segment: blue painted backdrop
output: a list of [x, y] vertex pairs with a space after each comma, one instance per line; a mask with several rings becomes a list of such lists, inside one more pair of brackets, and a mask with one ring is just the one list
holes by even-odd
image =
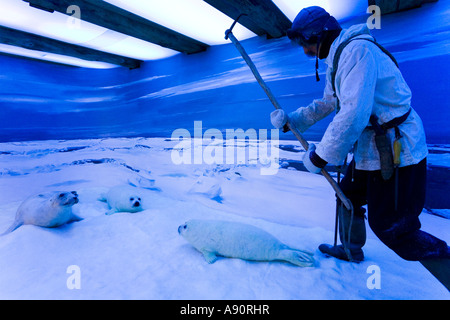
[[[274, 109], [232, 43], [212, 47], [205, 52], [191, 56], [179, 55], [162, 60], [146, 62], [140, 69], [132, 70], [121, 68], [106, 70], [95, 70], [63, 66], [6, 56], [0, 56], [0, 141], [13, 141], [47, 139], [70, 139], [127, 136], [170, 136], [174, 129], [185, 128], [193, 132], [194, 121], [203, 121], [203, 128], [217, 128], [223, 130], [230, 128], [271, 128], [269, 114]], [[450, 79], [450, 14], [448, 2], [440, 1], [419, 9], [383, 17], [381, 30], [374, 30], [374, 36], [398, 58], [402, 72], [413, 92], [413, 105], [423, 119], [429, 143], [450, 143], [450, 129], [447, 122], [450, 117], [448, 98]], [[288, 111], [308, 104], [314, 99], [322, 96], [324, 81], [316, 83], [314, 73], [314, 60], [305, 57], [300, 49], [291, 45], [287, 38], [270, 40], [262, 37], [241, 41], [283, 107]], [[304, 136], [308, 139], [319, 140], [331, 118], [331, 116], [309, 130]], [[346, 22], [344, 26], [365, 22], [368, 15]], [[293, 139], [292, 134], [284, 134], [280, 138]], [[325, 72], [325, 65], [321, 63], [321, 72]]]

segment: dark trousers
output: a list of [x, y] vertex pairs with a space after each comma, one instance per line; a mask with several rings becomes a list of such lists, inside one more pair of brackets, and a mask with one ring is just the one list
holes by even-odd
[[381, 241], [405, 260], [416, 261], [438, 258], [450, 258], [450, 249], [445, 242], [425, 232], [420, 230], [421, 226], [419, 218], [425, 203], [426, 179], [427, 168], [425, 159], [418, 164], [404, 167], [398, 169], [398, 186], [397, 209], [395, 209], [395, 176], [385, 182], [381, 176], [380, 171], [366, 171], [354, 169], [354, 163], [352, 162], [340, 184], [341, 189], [353, 204], [355, 215], [364, 215], [365, 210], [361, 207], [367, 204], [369, 226]]

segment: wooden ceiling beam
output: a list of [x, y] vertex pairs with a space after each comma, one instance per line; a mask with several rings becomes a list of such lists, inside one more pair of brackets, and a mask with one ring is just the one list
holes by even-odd
[[130, 58], [104, 52], [52, 39], [26, 32], [0, 26], [0, 43], [20, 47], [27, 49], [51, 53], [78, 58], [83, 60], [105, 62], [126, 67], [131, 69], [138, 68], [142, 61]]
[[406, 10], [420, 7], [423, 3], [436, 2], [439, 0], [369, 0], [369, 5], [375, 5], [379, 6], [382, 14], [386, 14], [393, 13]]
[[207, 49], [208, 45], [165, 27], [148, 20], [140, 16], [115, 6], [105, 1], [97, 0], [23, 0], [32, 6], [41, 9], [49, 11], [56, 11], [61, 13], [71, 15], [67, 11], [68, 7], [74, 5], [80, 7], [81, 20], [89, 22], [99, 26], [149, 42], [177, 51], [189, 54], [200, 52]]
[[292, 23], [276, 5], [270, 0], [260, 0], [256, 1], [252, 0], [203, 0], [207, 3], [219, 10], [234, 20], [242, 13], [247, 14], [239, 20], [239, 23], [259, 36], [263, 35], [267, 35], [268, 38], [278, 38], [286, 35], [286, 30], [291, 27]]

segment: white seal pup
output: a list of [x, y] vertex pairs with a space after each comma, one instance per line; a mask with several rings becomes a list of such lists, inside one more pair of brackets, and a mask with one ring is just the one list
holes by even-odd
[[274, 261], [272, 260], [286, 261], [301, 267], [310, 267], [314, 266], [314, 261], [313, 254], [308, 252], [291, 248], [281, 242], [273, 236], [265, 231], [253, 226], [241, 223], [224, 221], [210, 220], [194, 220], [188, 220], [185, 224], [179, 226], [178, 233], [184, 237], [190, 244], [203, 254], [208, 263], [213, 263], [217, 260], [217, 256], [257, 261]]
[[139, 188], [126, 185], [113, 187], [106, 193], [101, 196], [98, 200], [100, 201], [107, 202], [110, 210], [105, 214], [109, 215], [113, 214], [117, 212], [127, 212], [134, 213], [139, 212], [144, 210], [142, 206], [143, 202], [142, 201], [143, 197]]
[[13, 231], [22, 225], [33, 225], [50, 228], [57, 227], [70, 222], [83, 220], [72, 212], [72, 206], [79, 202], [78, 196], [77, 192], [73, 191], [71, 192], [49, 192], [30, 197], [20, 205], [16, 213], [15, 220], [11, 226], [3, 235], [4, 235]]

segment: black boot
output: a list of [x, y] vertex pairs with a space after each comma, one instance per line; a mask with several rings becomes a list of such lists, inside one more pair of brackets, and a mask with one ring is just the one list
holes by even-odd
[[352, 213], [342, 205], [338, 205], [339, 225], [339, 234], [342, 245], [333, 246], [328, 244], [322, 244], [318, 247], [320, 251], [325, 254], [342, 260], [354, 262], [360, 262], [364, 260], [364, 255], [362, 249], [366, 241], [366, 234], [364, 214], [365, 213], [354, 215], [352, 219]]

